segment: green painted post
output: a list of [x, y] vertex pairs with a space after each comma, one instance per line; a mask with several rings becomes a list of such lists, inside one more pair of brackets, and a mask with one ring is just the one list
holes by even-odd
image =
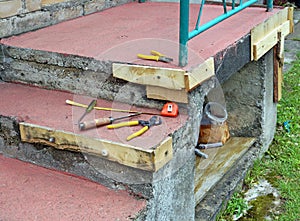
[[179, 44], [180, 42], [179, 49], [179, 66], [183, 67], [187, 65], [188, 61], [188, 51], [187, 44], [189, 36], [189, 0], [180, 0], [180, 17]]
[[271, 12], [273, 9], [273, 0], [267, 0], [267, 12]]

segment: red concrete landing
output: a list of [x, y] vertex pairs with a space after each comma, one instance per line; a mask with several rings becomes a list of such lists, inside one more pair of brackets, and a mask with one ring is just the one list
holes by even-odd
[[[91, 57], [101, 60], [105, 60], [120, 61], [139, 64], [145, 64], [157, 66], [167, 66], [164, 63], [148, 62], [138, 59], [136, 55], [140, 53], [148, 54], [152, 49], [157, 50], [174, 58], [174, 62], [169, 67], [177, 67], [178, 63], [179, 21], [179, 3], [146, 2], [142, 4], [135, 2], [109, 9], [104, 11], [79, 18], [33, 32], [10, 38], [1, 40], [1, 43], [22, 48], [28, 48], [53, 52]], [[250, 7], [215, 26], [189, 42], [189, 66], [202, 63], [201, 60], [206, 59], [225, 49], [249, 33], [251, 29], [276, 13], [280, 9], [275, 9], [271, 12], [266, 12], [266, 8]], [[202, 21], [203, 23], [212, 19], [223, 13], [223, 6], [219, 5], [206, 5], [203, 10]], [[199, 5], [191, 4], [190, 9], [190, 29], [193, 29], [197, 19]]]
[[113, 221], [117, 220], [124, 221], [136, 216], [135, 215], [146, 206], [145, 200], [138, 200], [124, 191], [115, 191], [98, 184], [76, 177], [50, 170], [9, 158], [0, 155], [0, 220], [7, 221], [35, 220], [44, 221], [61, 220], [65, 221], [74, 220], [89, 221], [93, 220], [98, 221]]

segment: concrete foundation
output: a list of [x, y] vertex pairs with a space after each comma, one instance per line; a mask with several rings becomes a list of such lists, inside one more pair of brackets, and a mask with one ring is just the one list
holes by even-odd
[[[244, 66], [241, 70], [234, 74], [220, 86], [217, 79], [211, 79], [193, 91], [189, 96], [190, 102], [188, 106], [189, 114], [189, 123], [173, 134], [174, 157], [169, 163], [156, 173], [147, 172], [125, 166], [86, 154], [58, 150], [54, 148], [41, 145], [34, 145], [20, 142], [17, 119], [1, 117], [1, 154], [27, 161], [50, 168], [69, 172], [92, 180], [114, 189], [126, 189], [137, 195], [144, 197], [148, 200], [147, 207], [141, 215], [140, 220], [194, 220], [195, 201], [193, 193], [194, 189], [194, 171], [195, 163], [194, 148], [197, 142], [203, 107], [205, 100], [225, 99], [226, 104], [229, 115], [228, 122], [232, 136], [247, 136], [258, 137], [257, 147], [253, 149], [261, 153], [265, 150], [272, 139], [276, 120], [276, 104], [272, 103], [272, 96], [273, 84], [267, 82], [272, 75], [272, 71], [273, 53], [269, 52], [257, 62], [252, 62]], [[197, 207], [197, 219], [201, 220], [199, 217], [216, 215], [216, 207], [204, 198]], [[251, 150], [245, 160], [249, 161], [243, 167], [249, 167], [257, 154], [253, 155]], [[235, 178], [237, 184], [242, 179], [245, 173], [241, 168], [242, 175]], [[232, 193], [232, 185], [227, 192], [226, 198]], [[202, 212], [205, 207], [210, 207], [209, 212]], [[8, 72], [20, 74], [18, 71]]]
[[[214, 57], [215, 76], [203, 82], [188, 93], [188, 104], [179, 104], [180, 110], [187, 113], [188, 117], [184, 119], [180, 127], [168, 135], [172, 137], [173, 158], [157, 171], [147, 171], [127, 166], [89, 154], [56, 149], [46, 145], [25, 143], [20, 140], [19, 122], [30, 119], [30, 114], [22, 116], [22, 110], [17, 110], [11, 114], [2, 114], [0, 108], [0, 153], [7, 156], [36, 164], [41, 166], [82, 176], [115, 190], [125, 190], [137, 197], [141, 197], [147, 201], [147, 205], [140, 213], [136, 220], [187, 220], [214, 220], [223, 203], [230, 197], [235, 188], [243, 179], [247, 170], [255, 159], [261, 155], [268, 147], [273, 138], [276, 121], [276, 105], [273, 101], [273, 54], [272, 50], [263, 55], [258, 61], [251, 61], [250, 42], [249, 29], [246, 34], [242, 33], [243, 37], [238, 36], [234, 43], [227, 45], [218, 44], [221, 49], [216, 53], [209, 54], [209, 46], [201, 58], [200, 64], [206, 57]], [[165, 101], [153, 100], [146, 97], [145, 86], [128, 82], [112, 76], [112, 61], [103, 60], [92, 57], [69, 53], [59, 53], [55, 47], [55, 41], [52, 45], [53, 51], [14, 46], [10, 39], [0, 45], [0, 80], [4, 82], [19, 83], [29, 86], [37, 86], [36, 91], [46, 91], [51, 97], [53, 91], [61, 94], [61, 98], [70, 93], [75, 96], [84, 95], [90, 98], [99, 98], [112, 101], [121, 101], [131, 105], [161, 109]], [[209, 101], [216, 101], [225, 105], [228, 113], [228, 122], [231, 136], [253, 137], [257, 138], [257, 142], [236, 162], [235, 167], [226, 172], [222, 179], [217, 181], [197, 206], [194, 194], [195, 186], [195, 157], [194, 150], [197, 145], [204, 104]], [[0, 38], [49, 25], [71, 18], [101, 10], [114, 4], [121, 4], [128, 1], [85, 1], [81, 0], [56, 3], [41, 8], [21, 18], [17, 15], [0, 20], [5, 28], [6, 33], [0, 33]], [[20, 24], [25, 21], [32, 26], [22, 29]], [[262, 20], [266, 15], [259, 12]], [[20, 22], [11, 22], [19, 18]], [[94, 53], [91, 49], [86, 53]], [[43, 41], [43, 47], [48, 46]], [[130, 4], [130, 9], [135, 7]], [[250, 13], [256, 13], [255, 9]], [[39, 18], [39, 22], [34, 21]]]
[[[271, 50], [257, 62], [251, 62], [247, 64], [239, 71], [231, 76], [226, 82], [222, 84], [228, 112], [228, 123], [230, 130], [232, 136], [243, 136], [258, 137], [257, 141], [237, 163], [218, 183], [204, 198], [196, 207], [196, 211], [195, 220], [202, 221], [215, 220], [218, 214], [229, 199], [236, 189], [242, 183], [247, 172], [252, 166], [254, 161], [262, 156], [262, 155], [268, 148], [274, 136], [277, 114], [276, 103], [273, 103], [273, 79], [273, 63], [273, 53]], [[213, 90], [208, 96], [213, 97], [216, 92]]]
[[224, 91], [226, 102], [227, 100], [227, 109], [229, 113], [228, 122], [230, 126], [230, 130], [233, 136], [245, 136], [258, 137], [265, 151], [272, 140], [275, 130], [277, 114], [276, 113], [276, 105], [273, 101], [273, 51], [271, 51], [258, 61], [249, 63], [243, 68], [235, 74], [227, 81], [222, 86]]

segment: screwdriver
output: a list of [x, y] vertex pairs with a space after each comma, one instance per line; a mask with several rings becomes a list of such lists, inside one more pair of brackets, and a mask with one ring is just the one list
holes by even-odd
[[80, 130], [84, 130], [97, 127], [100, 126], [106, 125], [110, 124], [115, 121], [118, 120], [135, 116], [142, 114], [139, 112], [137, 113], [136, 113], [120, 117], [116, 118], [110, 117], [105, 118], [101, 118], [95, 119], [91, 121], [86, 121], [79, 124], [79, 128]]
[[81, 120], [90, 112], [93, 110], [96, 105], [97, 101], [98, 100], [93, 100], [87, 107], [83, 115], [82, 115], [78, 121], [78, 124], [80, 124]]

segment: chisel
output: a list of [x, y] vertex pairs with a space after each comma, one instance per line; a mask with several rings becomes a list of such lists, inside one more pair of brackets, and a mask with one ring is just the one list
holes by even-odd
[[142, 114], [139, 112], [137, 113], [136, 113], [120, 117], [116, 118], [110, 117], [105, 118], [101, 118], [95, 119], [91, 121], [86, 121], [79, 124], [79, 129], [81, 130], [85, 130], [102, 126], [110, 124], [115, 121], [118, 120], [135, 116]]

